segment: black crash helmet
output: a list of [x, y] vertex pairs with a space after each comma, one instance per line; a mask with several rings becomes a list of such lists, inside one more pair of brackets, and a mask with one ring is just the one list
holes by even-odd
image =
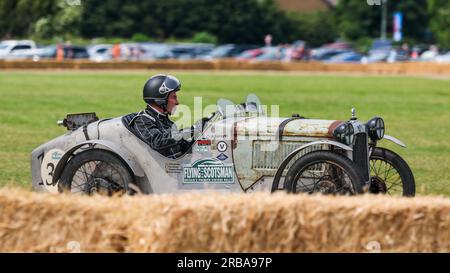
[[143, 91], [143, 98], [146, 103], [149, 104], [153, 102], [165, 109], [167, 105], [167, 99], [170, 92], [179, 91], [181, 88], [181, 84], [179, 80], [175, 77], [170, 75], [164, 75], [160, 74], [151, 77], [144, 86]]

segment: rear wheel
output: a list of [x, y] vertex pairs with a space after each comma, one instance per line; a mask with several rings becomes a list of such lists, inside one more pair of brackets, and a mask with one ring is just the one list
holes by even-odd
[[387, 149], [375, 147], [370, 157], [370, 186], [369, 191], [372, 193], [379, 193], [392, 195], [415, 196], [415, 182], [413, 174], [407, 163], [397, 154]]
[[362, 193], [362, 183], [364, 179], [357, 170], [357, 167], [351, 160], [344, 156], [330, 151], [316, 151], [307, 154], [301, 157], [290, 167], [285, 179], [285, 188], [287, 192], [296, 193], [302, 192], [311, 193], [336, 194], [355, 194]]
[[91, 195], [96, 194], [107, 195], [107, 196], [127, 194], [133, 195], [140, 192], [139, 188], [133, 184], [133, 177], [127, 165], [115, 154], [107, 150], [93, 149], [76, 154], [67, 164], [60, 178], [59, 187], [59, 192], [66, 192]]

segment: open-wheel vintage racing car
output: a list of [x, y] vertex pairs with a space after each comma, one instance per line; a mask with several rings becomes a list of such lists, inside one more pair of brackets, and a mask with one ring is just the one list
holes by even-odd
[[199, 135], [193, 139], [191, 148], [182, 156], [174, 160], [163, 156], [154, 150], [130, 130], [124, 116], [115, 118], [98, 120], [95, 113], [69, 115], [60, 123], [68, 128], [68, 132], [38, 147], [32, 152], [31, 163], [33, 189], [38, 191], [83, 193], [87, 194], [100, 193], [109, 195], [124, 193], [173, 193], [194, 190], [210, 190], [232, 192], [276, 191], [283, 190], [293, 193], [356, 194], [366, 192], [410, 196], [415, 195], [415, 184], [413, 175], [407, 163], [393, 151], [375, 146], [383, 138], [405, 147], [403, 143], [396, 138], [384, 134], [385, 126], [382, 118], [376, 117], [365, 123], [358, 120], [353, 109], [351, 119], [347, 121], [308, 119], [295, 114], [289, 118], [267, 117], [257, 95], [250, 94], [244, 103], [235, 105], [229, 100], [219, 99], [216, 110], [206, 122]]

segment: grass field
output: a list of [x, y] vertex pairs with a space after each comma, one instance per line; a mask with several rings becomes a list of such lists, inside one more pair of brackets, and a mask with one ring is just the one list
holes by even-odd
[[[365, 120], [377, 115], [385, 119], [387, 129], [386, 133], [404, 141], [410, 147], [403, 149], [384, 141], [380, 144], [388, 147], [401, 154], [411, 166], [416, 179], [418, 194], [442, 194], [450, 197], [450, 81], [443, 80], [407, 77], [351, 76], [285, 75], [278, 73], [244, 73], [172, 72], [182, 80], [182, 91], [179, 95], [181, 102], [193, 106], [195, 96], [203, 96], [203, 105], [212, 104], [220, 97], [225, 97], [237, 102], [243, 101], [247, 93], [253, 92], [260, 96], [263, 104], [271, 105], [279, 104], [281, 116], [289, 116], [294, 112], [311, 118], [347, 120], [350, 116], [350, 107], [356, 107], [358, 118]], [[100, 118], [117, 116], [142, 109], [144, 105], [141, 99], [142, 86], [149, 76], [160, 71], [140, 72], [2, 72], [0, 77], [0, 185], [18, 185], [30, 189], [31, 182], [29, 160], [31, 151], [40, 144], [65, 132], [65, 128], [56, 126], [56, 121], [63, 118], [67, 113], [86, 112], [95, 111]]]

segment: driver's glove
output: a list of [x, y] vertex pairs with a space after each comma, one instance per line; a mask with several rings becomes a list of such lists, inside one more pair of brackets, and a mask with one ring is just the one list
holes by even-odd
[[194, 139], [196, 139], [201, 136], [202, 133], [205, 125], [208, 120], [209, 122], [209, 118], [202, 118], [202, 119], [197, 121], [191, 128], [191, 134]]

